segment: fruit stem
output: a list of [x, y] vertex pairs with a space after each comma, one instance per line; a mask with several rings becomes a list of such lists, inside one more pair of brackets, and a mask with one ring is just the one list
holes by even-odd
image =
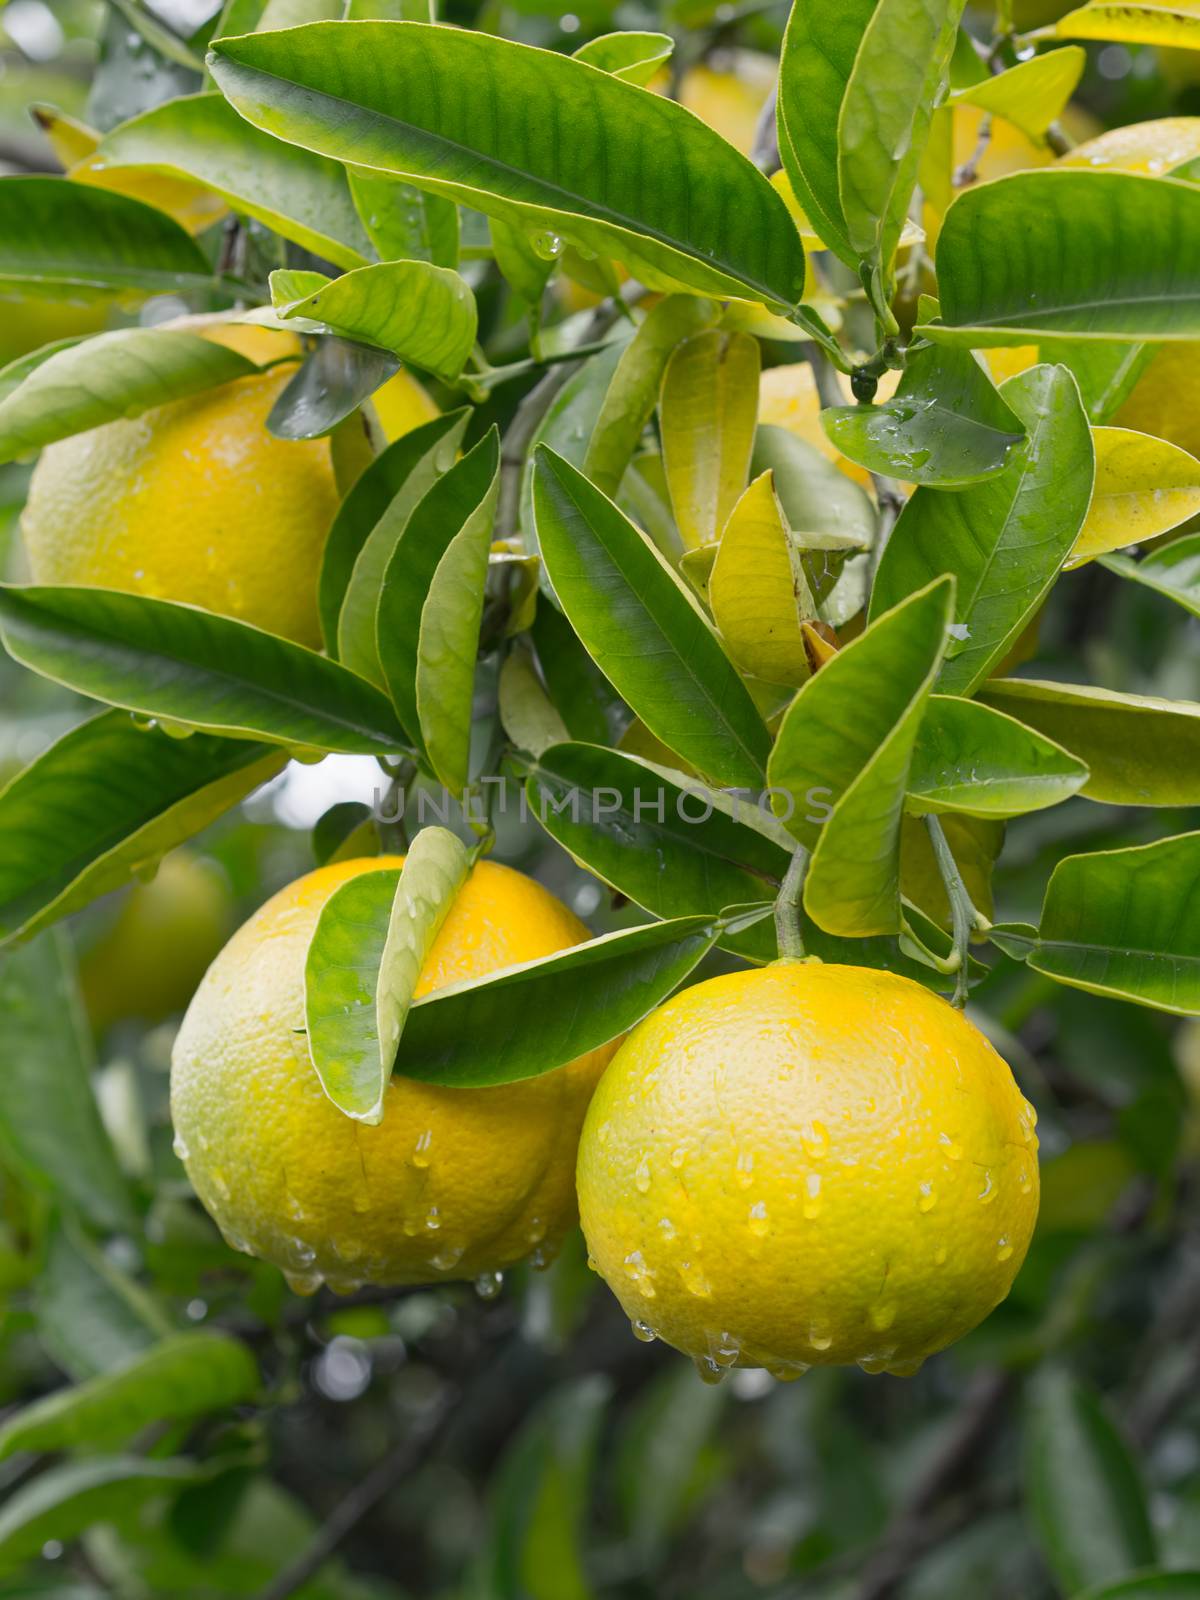
[[951, 1001], [959, 1010], [965, 1006], [968, 993], [969, 955], [969, 942], [972, 931], [986, 932], [992, 925], [974, 906], [939, 819], [935, 814], [929, 813], [925, 818], [935, 858], [951, 910], [956, 970], [955, 991]]
[[802, 960], [806, 957], [802, 932], [802, 896], [810, 859], [810, 851], [801, 844], [793, 855], [776, 900], [774, 914], [779, 954], [782, 959]]

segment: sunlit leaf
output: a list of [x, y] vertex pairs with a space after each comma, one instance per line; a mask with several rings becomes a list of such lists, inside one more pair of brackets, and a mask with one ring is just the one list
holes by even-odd
[[1091, 2], [1068, 12], [1046, 31], [1061, 37], [1108, 41], [1129, 44], [1148, 44], [1171, 48], [1200, 48], [1200, 15], [1188, 0], [1154, 0], [1150, 3], [1128, 3], [1124, 0], [1091, 0]]
[[106, 170], [131, 168], [193, 179], [212, 190], [241, 212], [332, 263], [349, 270], [371, 259], [371, 243], [354, 207], [344, 170], [338, 163], [270, 137], [243, 121], [220, 93], [205, 93], [169, 100], [121, 124], [103, 137], [97, 155]]
[[954, 91], [949, 98], [951, 105], [963, 103], [1002, 117], [1036, 141], [1062, 113], [1078, 84], [1086, 64], [1086, 52], [1080, 47], [1068, 46], [1033, 57], [992, 76], [986, 76], [977, 83]]
[[1063, 748], [1010, 717], [977, 702], [944, 695], [931, 695], [916, 740], [908, 782], [909, 810], [921, 812], [955, 812], [982, 817], [1015, 816], [1056, 804], [1078, 792], [1089, 778], [1087, 766]]
[[624, 31], [600, 35], [590, 40], [573, 53], [576, 58], [628, 82], [640, 85], [646, 85], [670, 57], [674, 48], [674, 41], [670, 35], [651, 32]]
[[[641, 281], [661, 289], [683, 283], [702, 292], [753, 299], [790, 309], [803, 293], [803, 246], [780, 198], [750, 162], [680, 106], [570, 58], [467, 30], [384, 22], [345, 27], [337, 23], [216, 41], [211, 66], [219, 86], [241, 114], [264, 130], [336, 159], [386, 172], [505, 220], [546, 231], [602, 257], [622, 260]], [[570, 106], [569, 124], [545, 111]]]
[[1104, 427], [1093, 430], [1096, 459], [1095, 489], [1087, 517], [1066, 564], [1070, 568], [1129, 545], [1146, 543], [1200, 512], [1200, 461], [1175, 444], [1124, 428]]

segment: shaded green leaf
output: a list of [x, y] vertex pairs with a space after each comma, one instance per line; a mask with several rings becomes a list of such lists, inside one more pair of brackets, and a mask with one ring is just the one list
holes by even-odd
[[1089, 775], [1087, 766], [1063, 748], [1013, 718], [977, 702], [944, 695], [931, 695], [916, 740], [908, 781], [909, 809], [920, 812], [957, 812], [980, 817], [1016, 816], [1061, 802], [1083, 787]]
[[500, 671], [498, 687], [498, 707], [501, 723], [508, 738], [515, 748], [539, 756], [551, 745], [568, 742], [570, 734], [539, 675], [532, 654], [522, 641], [518, 641], [505, 659]]
[[721, 919], [712, 916], [682, 918], [612, 933], [558, 954], [513, 966], [482, 979], [450, 985], [418, 1001], [408, 1013], [393, 1070], [421, 1081], [459, 1087], [479, 1087], [521, 1080], [555, 1070], [619, 1037], [665, 1000], [702, 959], [726, 928]]
[[760, 784], [771, 740], [754, 703], [694, 599], [647, 538], [597, 488], [544, 445], [538, 451], [535, 473], [535, 505], [539, 540], [550, 578], [567, 615], [589, 654], [649, 729], [670, 747], [716, 781], [736, 786]]
[[1074, 1594], [1090, 1585], [1120, 1577], [1154, 1562], [1156, 1550], [1143, 1483], [1135, 1461], [1095, 1395], [1061, 1369], [1051, 1368], [1041, 1373], [1028, 1401], [1025, 1423], [1025, 1482], [1031, 1516], [1043, 1554], [1066, 1593]]
[[1021, 679], [1002, 679], [986, 682], [979, 691], [981, 700], [1045, 734], [1087, 764], [1090, 775], [1081, 792], [1092, 800], [1124, 805], [1183, 806], [1200, 804], [1200, 705], [1119, 693], [1095, 687]]
[[267, 431], [284, 440], [299, 440], [319, 438], [332, 433], [357, 407], [399, 370], [399, 359], [387, 352], [331, 336], [319, 338], [297, 372], [276, 399], [266, 420]]
[[15, 1412], [0, 1428], [0, 1460], [19, 1451], [47, 1451], [121, 1443], [151, 1423], [199, 1417], [250, 1397], [258, 1385], [257, 1366], [245, 1345], [219, 1332], [198, 1331], [176, 1334], [75, 1387], [61, 1389]]
[[[421, 623], [426, 600], [442, 560], [457, 537], [466, 532], [465, 549], [491, 529], [499, 464], [499, 438], [494, 428], [465, 457], [441, 476], [413, 509], [394, 544], [379, 594], [377, 613], [377, 639], [381, 666], [396, 712], [415, 742], [423, 742], [419, 686], [426, 683], [430, 657], [422, 654]], [[433, 648], [432, 638], [425, 648]]]
[[131, 1200], [98, 1110], [92, 1087], [94, 1053], [78, 990], [73, 957], [65, 936], [55, 930], [0, 959], [0, 1055], [4, 1061], [0, 1086], [0, 1144], [7, 1161], [24, 1176], [107, 1228], [129, 1227], [132, 1222]]
[[67, 347], [35, 366], [18, 386], [0, 402], [0, 461], [10, 460], [62, 438], [119, 418], [136, 416], [152, 408], [256, 372], [256, 364], [231, 349], [183, 330], [130, 328], [99, 335]]
[[453, 465], [472, 414], [465, 408], [433, 419], [394, 441], [369, 465], [341, 505], [327, 539], [319, 585], [319, 603], [324, 637], [331, 652], [360, 675], [382, 685], [375, 621], [381, 583], [392, 553], [412, 510], [441, 474]]
[[[682, 108], [576, 60], [478, 33], [407, 23], [360, 23], [353, 28], [319, 23], [306, 28], [217, 41], [209, 64], [220, 87], [242, 115], [267, 131], [332, 157], [390, 173], [506, 221], [549, 231], [596, 255], [622, 260], [641, 281], [660, 289], [681, 283], [703, 292], [754, 299], [789, 309], [801, 296], [804, 278], [803, 246], [781, 199], [749, 161]], [[569, 121], [545, 113], [570, 106]]]
[[969, 351], [930, 346], [919, 350], [910, 358], [893, 399], [881, 404], [830, 408], [820, 414], [823, 429], [842, 454], [873, 472], [920, 484], [957, 488], [1000, 472], [1010, 459], [1014, 447], [1025, 435], [1025, 425], [1000, 395], [979, 362]]
[[336, 265], [350, 270], [371, 259], [371, 243], [353, 204], [342, 165], [262, 133], [242, 119], [222, 95], [209, 92], [172, 99], [120, 124], [103, 138], [97, 153], [105, 168], [133, 167], [195, 180], [221, 196], [242, 213]]
[[459, 376], [475, 342], [477, 318], [474, 296], [458, 273], [418, 260], [385, 262], [357, 269], [331, 280], [318, 273], [284, 270], [271, 273], [272, 296], [277, 314], [285, 321], [296, 317], [323, 324], [341, 336], [382, 349], [449, 381]]
[[1101, 564], [1118, 575], [1135, 581], [1177, 602], [1194, 616], [1200, 617], [1200, 534], [1188, 534], [1151, 552], [1139, 561], [1117, 554], [1101, 558]]
[[1058, 981], [1099, 994], [1113, 995], [1184, 1015], [1200, 1014], [1200, 833], [1190, 833], [1147, 845], [1067, 857], [1059, 862], [1050, 879], [1034, 946], [1025, 957], [1029, 965]]
[[179, 603], [84, 587], [0, 586], [0, 634], [9, 653], [24, 665], [82, 693], [142, 714], [213, 732], [311, 748], [366, 753], [391, 753], [404, 746], [404, 732], [380, 692], [342, 667], [308, 649], [241, 622]]
[[946, 693], [968, 694], [1006, 654], [1048, 590], [1075, 542], [1088, 510], [1094, 479], [1094, 453], [1091, 434], [1073, 377], [1061, 367], [1038, 366], [1007, 381], [1001, 392], [1028, 429], [1026, 446], [1000, 474], [955, 494], [919, 488], [902, 511], [880, 563], [870, 602], [872, 619], [938, 574], [951, 572], [957, 580], [953, 639], [938, 685]]
[[181, 741], [155, 729], [139, 729], [127, 714], [110, 710], [73, 728], [0, 790], [0, 831], [7, 842], [0, 865], [0, 943], [31, 933], [121, 885], [274, 775], [287, 759], [282, 752], [241, 740], [223, 740], [200, 734]]
[[1026, 344], [1048, 335], [1123, 341], [1193, 339], [1200, 335], [1200, 187], [1188, 182], [1116, 170], [1076, 170], [1065, 168], [1018, 173], [963, 191], [947, 213], [936, 247], [941, 319], [916, 330], [932, 338], [975, 347]]
[[125, 1362], [134, 1353], [147, 1349], [172, 1332], [171, 1324], [158, 1302], [89, 1242], [74, 1225], [63, 1221], [52, 1227], [45, 1264], [35, 1283], [34, 1301], [39, 1338], [55, 1362], [70, 1376], [80, 1381]]
[[212, 288], [213, 274], [206, 258], [185, 230], [164, 212], [118, 193], [60, 178], [11, 176], [0, 179], [0, 282], [8, 293], [24, 293], [54, 298], [105, 299], [116, 295], [137, 297]]
[[378, 256], [384, 261], [407, 260], [427, 261], [438, 267], [456, 269], [459, 263], [460, 233], [458, 209], [453, 202], [369, 170], [350, 168], [347, 173], [354, 204]]

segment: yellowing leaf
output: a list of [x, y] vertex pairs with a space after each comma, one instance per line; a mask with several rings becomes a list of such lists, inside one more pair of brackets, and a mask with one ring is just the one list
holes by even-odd
[[747, 673], [770, 682], [799, 686], [810, 677], [810, 665], [801, 623], [816, 614], [811, 595], [793, 549], [791, 535], [774, 490], [772, 471], [767, 470], [754, 480], [737, 502], [723, 534], [709, 581], [708, 593], [715, 620], [732, 658]]
[[45, 135], [56, 157], [72, 180], [126, 195], [167, 213], [193, 234], [200, 232], [224, 215], [228, 208], [220, 197], [187, 180], [134, 167], [115, 169], [94, 157], [101, 135], [81, 121], [49, 104], [32, 107], [34, 118]]
[[1068, 46], [1022, 62], [1003, 72], [950, 95], [950, 104], [965, 103], [1003, 118], [1032, 138], [1039, 139], [1062, 112], [1079, 82], [1086, 64], [1086, 54], [1082, 47]]
[[1072, 568], [1112, 551], [1157, 537], [1200, 511], [1200, 461], [1173, 443], [1125, 428], [1099, 427], [1092, 429], [1096, 453], [1096, 483], [1087, 518], [1065, 565]]
[[692, 549], [718, 539], [746, 483], [757, 423], [760, 359], [758, 341], [743, 333], [711, 330], [681, 343], [667, 366], [659, 404], [664, 466], [675, 517], [685, 548]]
[[1042, 30], [1036, 35], [1101, 40], [1130, 44], [1145, 44], [1200, 49], [1200, 6], [1181, 0], [1174, 4], [1131, 4], [1113, 3], [1109, 0], [1094, 0], [1059, 19], [1053, 27]]

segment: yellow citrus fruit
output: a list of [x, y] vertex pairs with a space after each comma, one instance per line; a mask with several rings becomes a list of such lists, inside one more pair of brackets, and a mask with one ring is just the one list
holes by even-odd
[[183, 849], [165, 857], [152, 881], [134, 884], [122, 900], [114, 920], [95, 945], [80, 958], [81, 987], [88, 1014], [98, 1032], [127, 1017], [156, 1023], [183, 1009], [231, 930], [234, 900], [220, 868]]
[[386, 440], [390, 443], [404, 434], [433, 419], [440, 414], [439, 408], [417, 379], [403, 368], [371, 396], [371, 402]]
[[1039, 1204], [1034, 1117], [1002, 1059], [979, 1032], [946, 1002], [908, 979], [884, 972], [810, 962], [785, 961], [698, 984], [659, 1009], [629, 1034], [597, 1090], [585, 1122], [577, 1164], [580, 1214], [591, 1257], [643, 1338], [657, 1336], [694, 1358], [702, 1375], [716, 1379], [729, 1365], [761, 1366], [786, 1379], [817, 1365], [857, 1363], [866, 1369], [906, 1373], [973, 1327], [1005, 1296], [1023, 1259]]
[[[806, 361], [769, 368], [763, 372], [760, 381], [759, 423], [783, 427], [833, 461], [847, 476], [864, 485], [869, 484], [870, 476], [866, 469], [846, 458], [829, 439], [820, 422], [821, 402], [810, 365]], [[875, 398], [878, 404], [892, 398], [901, 375], [897, 372], [884, 372], [879, 382]], [[846, 405], [853, 403], [848, 386], [839, 381]]]
[[101, 331], [107, 322], [111, 302], [93, 300], [37, 299], [20, 294], [0, 293], [0, 366], [56, 340], [77, 337]]
[[678, 101], [746, 155], [751, 151], [762, 109], [775, 83], [776, 65], [769, 57], [749, 51], [731, 52], [730, 66], [700, 64], [684, 72], [679, 87]]
[[[210, 968], [184, 1019], [173, 1053], [171, 1103], [178, 1148], [196, 1191], [231, 1243], [282, 1266], [297, 1291], [312, 1291], [323, 1279], [338, 1291], [369, 1283], [399, 1284], [488, 1275], [530, 1255], [548, 1259], [575, 1218], [574, 1163], [580, 1126], [593, 1085], [616, 1047], [611, 1044], [543, 1077], [485, 1089], [448, 1089], [394, 1076], [386, 1092], [382, 1123], [370, 1127], [345, 1116], [324, 1095], [303, 1036], [306, 950], [322, 907], [337, 887], [360, 873], [400, 864], [400, 857], [378, 857], [331, 864], [296, 881], [268, 902], [237, 932]], [[563, 949], [589, 938], [587, 928], [545, 888], [515, 871], [487, 862], [477, 865], [455, 900], [423, 968], [416, 995]]]
[[[166, 404], [135, 418], [117, 420], [50, 445], [41, 455], [30, 486], [22, 530], [34, 582], [91, 585], [192, 603], [309, 645], [321, 642], [315, 594], [321, 555], [338, 500], [327, 440], [285, 442], [266, 432], [266, 417], [295, 370], [291, 364]], [[227, 326], [197, 330], [226, 344], [289, 340], [293, 336]]]

